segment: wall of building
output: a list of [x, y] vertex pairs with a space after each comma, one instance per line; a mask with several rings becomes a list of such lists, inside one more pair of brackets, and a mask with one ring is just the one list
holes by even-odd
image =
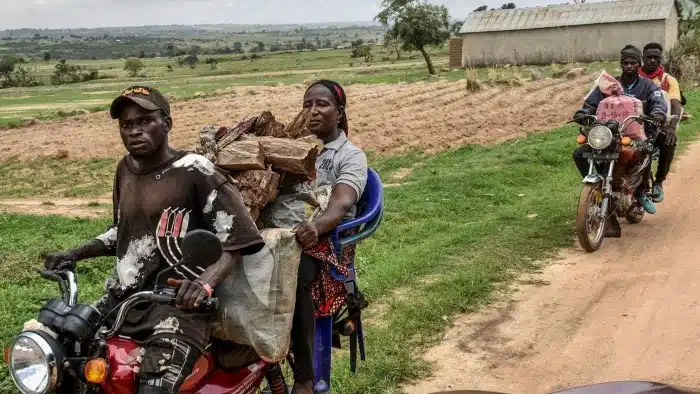
[[451, 69], [458, 68], [462, 67], [462, 37], [451, 37], [449, 40], [449, 66]]
[[463, 67], [474, 67], [510, 64], [550, 64], [554, 62], [585, 62], [609, 59], [619, 59], [620, 50], [627, 44], [632, 44], [642, 48], [646, 43], [656, 41], [668, 46], [668, 35], [674, 31], [672, 25], [677, 24], [670, 19], [665, 20], [617, 23], [527, 30], [473, 33], [463, 35], [462, 56]]
[[677, 42], [677, 38], [679, 29], [678, 24], [678, 13], [675, 7], [674, 7], [672, 12], [670, 16], [665, 20], [666, 26], [666, 41], [664, 47], [664, 49], [673, 47]]

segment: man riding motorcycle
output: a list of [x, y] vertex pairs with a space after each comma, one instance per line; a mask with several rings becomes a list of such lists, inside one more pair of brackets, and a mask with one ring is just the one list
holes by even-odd
[[[105, 282], [106, 294], [94, 306], [107, 316], [119, 302], [140, 290], [152, 290], [158, 280], [158, 272], [175, 265], [182, 259], [180, 245], [186, 233], [198, 229], [210, 230], [223, 242], [224, 252], [218, 262], [208, 265], [198, 261], [188, 261], [170, 272], [167, 284], [178, 289], [175, 306], [152, 303], [144, 303], [134, 306], [129, 312], [120, 333], [143, 343], [138, 376], [138, 394], [176, 394], [186, 377], [190, 375], [199, 356], [209, 343], [213, 315], [189, 313], [185, 310], [197, 307], [230, 273], [234, 264], [240, 264], [241, 255], [257, 253], [265, 244], [246, 208], [238, 189], [210, 161], [200, 155], [173, 150], [168, 144], [168, 136], [172, 126], [168, 101], [159, 91], [148, 87], [135, 86], [128, 89], [113, 101], [110, 110], [111, 118], [118, 119], [121, 138], [129, 153], [118, 164], [113, 191], [113, 223], [104, 234], [79, 248], [46, 255], [46, 267], [53, 271], [67, 262], [71, 265], [80, 260], [102, 256], [116, 256], [115, 274]], [[111, 326], [115, 317], [112, 313], [106, 323]]]
[[[663, 96], [658, 86], [648, 79], [640, 77], [639, 73], [642, 62], [642, 52], [637, 48], [628, 44], [621, 52], [621, 61], [622, 75], [616, 79], [620, 81], [624, 89], [624, 93], [633, 96], [642, 102], [644, 114], [653, 118], [656, 125], [664, 124], [666, 120], [667, 106]], [[597, 85], [586, 99], [582, 108], [575, 113], [574, 120], [578, 123], [584, 125], [591, 120], [587, 115], [594, 115], [600, 102], [605, 98]], [[586, 144], [581, 144], [573, 151], [573, 158], [579, 171], [584, 178], [589, 172], [588, 159], [584, 157], [585, 152], [590, 152], [592, 148]], [[653, 214], [657, 211], [654, 203], [646, 196], [644, 188], [640, 187], [637, 193], [637, 199], [646, 212]], [[609, 224], [606, 228], [605, 237], [617, 238], [621, 237], [621, 228], [615, 215], [611, 215]], [[647, 134], [656, 135], [657, 131], [651, 124], [646, 127]]]
[[663, 90], [667, 93], [670, 104], [670, 112], [673, 117], [665, 131], [666, 133], [659, 136], [655, 142], [659, 150], [659, 158], [651, 195], [654, 202], [662, 202], [664, 198], [663, 184], [671, 167], [677, 143], [677, 127], [683, 113], [682, 95], [678, 81], [672, 76], [665, 72], [663, 65], [663, 47], [657, 43], [650, 43], [645, 46], [643, 52], [644, 60], [644, 64], [640, 72], [640, 75], [651, 80]]

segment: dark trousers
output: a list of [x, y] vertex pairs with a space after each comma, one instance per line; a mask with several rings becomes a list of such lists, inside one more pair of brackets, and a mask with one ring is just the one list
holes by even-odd
[[[592, 152], [592, 148], [586, 144], [582, 144], [577, 147], [573, 152], [573, 158], [577, 168], [581, 174], [581, 176], [585, 178], [589, 172], [589, 162], [587, 158], [583, 157], [584, 154], [588, 152]], [[599, 173], [601, 168], [598, 168]]]
[[670, 170], [673, 159], [675, 154], [676, 144], [670, 145], [666, 145], [666, 134], [661, 134], [663, 135], [659, 135], [656, 141], [656, 146], [659, 147], [659, 157], [657, 166], [657, 170], [655, 176], [655, 182], [660, 183], [664, 182]]
[[315, 306], [312, 294], [312, 283], [316, 275], [317, 269], [317, 263], [315, 259], [303, 253], [298, 270], [298, 280], [296, 298], [296, 303], [291, 334], [291, 346], [294, 358], [296, 381], [301, 382], [310, 381], [314, 379], [313, 357], [313, 351], [315, 336]]

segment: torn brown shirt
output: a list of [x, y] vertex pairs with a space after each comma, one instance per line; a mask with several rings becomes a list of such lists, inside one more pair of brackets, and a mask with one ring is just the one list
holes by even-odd
[[[237, 251], [242, 255], [253, 254], [262, 248], [264, 242], [245, 206], [239, 191], [208, 159], [194, 153], [178, 152], [174, 158], [156, 170], [148, 173], [140, 173], [132, 167], [128, 155], [119, 162], [114, 182], [113, 196], [114, 212], [113, 225], [98, 238], [116, 255], [116, 270], [105, 284], [106, 295], [95, 305], [106, 314], [118, 303], [137, 291], [153, 290], [158, 272], [178, 262], [182, 255], [180, 245], [187, 232], [197, 229], [209, 230], [218, 236], [227, 251]], [[178, 336], [203, 350], [208, 344], [213, 314], [197, 314], [165, 305], [142, 303], [131, 309], [120, 334], [143, 340], [158, 336]], [[195, 280], [209, 267], [196, 261], [162, 275], [157, 285], [165, 287], [168, 278]], [[114, 312], [107, 321], [111, 324], [115, 316]]]

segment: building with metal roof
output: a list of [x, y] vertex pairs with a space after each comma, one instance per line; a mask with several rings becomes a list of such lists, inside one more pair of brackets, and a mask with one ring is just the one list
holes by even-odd
[[678, 33], [678, 7], [675, 0], [621, 0], [606, 2], [558, 5], [507, 10], [503, 9], [470, 13], [460, 31], [462, 39], [462, 65], [466, 67], [476, 66], [512, 64], [548, 64], [554, 62], [583, 62], [618, 58], [621, 48], [628, 44], [637, 45], [641, 49], [646, 43], [657, 42], [667, 47], [675, 45]]

